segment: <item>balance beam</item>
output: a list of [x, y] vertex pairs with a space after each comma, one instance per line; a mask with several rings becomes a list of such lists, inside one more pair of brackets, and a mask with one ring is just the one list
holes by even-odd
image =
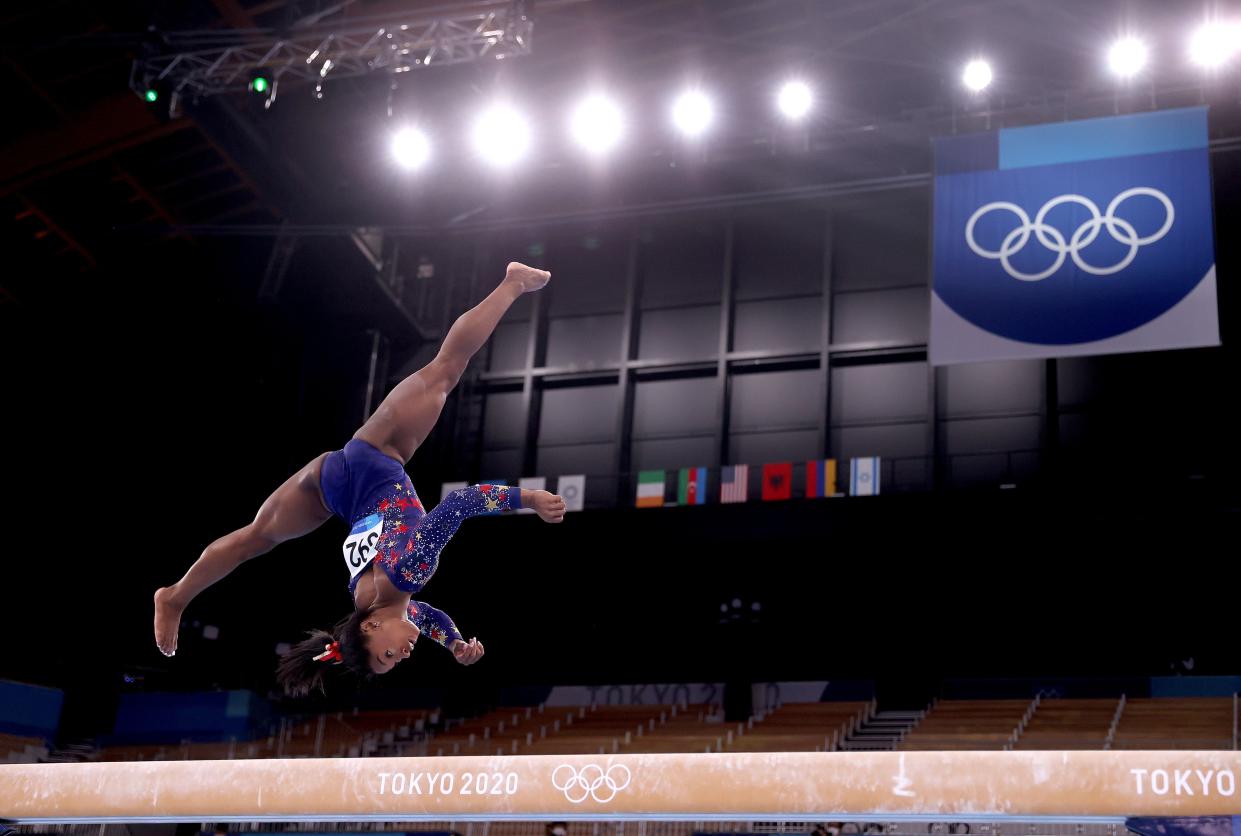
[[1121, 822], [1126, 816], [1241, 815], [1238, 781], [1241, 752], [1072, 751], [1059, 752], [755, 753], [171, 761], [19, 765], [0, 766], [0, 819], [21, 823], [189, 821], [333, 821], [650, 819], [713, 820], [759, 819]]

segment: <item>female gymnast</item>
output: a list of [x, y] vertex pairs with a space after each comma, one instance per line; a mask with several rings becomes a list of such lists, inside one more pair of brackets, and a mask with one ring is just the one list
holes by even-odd
[[403, 468], [435, 424], [445, 402], [472, 357], [490, 337], [504, 313], [522, 293], [538, 290], [550, 280], [549, 272], [510, 262], [503, 281], [487, 298], [455, 321], [433, 361], [398, 384], [342, 450], [321, 454], [281, 485], [261, 506], [253, 522], [211, 543], [178, 582], [155, 591], [155, 643], [166, 656], [175, 654], [181, 614], [194, 597], [247, 560], [267, 552], [280, 543], [309, 533], [335, 514], [352, 526], [342, 547], [354, 609], [329, 632], [314, 631], [281, 658], [276, 675], [287, 694], [301, 696], [323, 685], [328, 664], [338, 664], [362, 676], [386, 673], [408, 657], [423, 632], [451, 651], [460, 664], [474, 664], [484, 653], [484, 645], [475, 638], [465, 641], [448, 615], [411, 597], [433, 576], [440, 552], [465, 518], [504, 508], [532, 508], [545, 522], [562, 522], [566, 508], [561, 498], [546, 491], [480, 484], [453, 492], [427, 514]]

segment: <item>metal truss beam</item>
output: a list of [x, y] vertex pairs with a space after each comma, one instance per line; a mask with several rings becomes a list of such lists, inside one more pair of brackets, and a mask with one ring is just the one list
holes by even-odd
[[385, 19], [361, 18], [279, 34], [269, 29], [212, 30], [166, 33], [164, 39], [172, 51], [135, 60], [130, 86], [137, 90], [154, 81], [162, 81], [181, 96], [206, 96], [237, 91], [258, 70], [270, 74], [273, 80], [320, 82], [327, 78], [355, 77], [377, 71], [405, 72], [417, 67], [470, 62], [488, 58], [501, 59], [530, 54], [534, 24], [521, 0], [480, 0], [467, 4], [408, 13]]

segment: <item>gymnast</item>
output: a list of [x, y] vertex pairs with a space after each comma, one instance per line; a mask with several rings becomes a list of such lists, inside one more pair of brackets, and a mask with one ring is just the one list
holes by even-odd
[[452, 492], [427, 514], [403, 466], [429, 434], [471, 357], [483, 346], [506, 311], [522, 293], [536, 291], [548, 283], [551, 273], [514, 262], [508, 265], [504, 279], [489, 296], [454, 322], [435, 358], [397, 385], [342, 450], [321, 454], [288, 479], [261, 505], [253, 522], [212, 542], [178, 582], [155, 591], [154, 633], [157, 646], [167, 656], [175, 655], [181, 614], [193, 598], [247, 560], [266, 553], [280, 543], [308, 534], [335, 514], [352, 527], [342, 547], [354, 610], [329, 631], [316, 630], [280, 658], [276, 677], [286, 693], [296, 697], [324, 687], [325, 672], [335, 664], [364, 677], [386, 673], [409, 656], [422, 633], [451, 651], [460, 664], [471, 665], [484, 655], [484, 645], [475, 638], [466, 641], [446, 613], [412, 598], [434, 574], [441, 550], [466, 517], [503, 509], [531, 508], [549, 524], [564, 520], [564, 500], [548, 491], [480, 484]]

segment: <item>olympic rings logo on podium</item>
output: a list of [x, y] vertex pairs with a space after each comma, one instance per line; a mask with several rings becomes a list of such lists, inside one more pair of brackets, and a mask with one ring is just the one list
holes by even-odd
[[620, 792], [628, 787], [632, 777], [629, 768], [622, 764], [614, 764], [605, 769], [595, 764], [589, 764], [579, 769], [570, 764], [561, 764], [552, 772], [552, 782], [555, 789], [563, 792], [570, 803], [577, 804], [582, 803], [589, 797], [600, 803], [608, 803]]
[[[1021, 281], [1036, 282], [1048, 278], [1062, 266], [1067, 254], [1083, 272], [1100, 276], [1114, 274], [1126, 268], [1134, 260], [1140, 247], [1153, 243], [1163, 238], [1173, 226], [1175, 211], [1172, 201], [1160, 190], [1144, 186], [1124, 190], [1110, 202], [1104, 215], [1093, 201], [1079, 194], [1065, 194], [1051, 199], [1041, 207], [1032, 223], [1026, 211], [1015, 203], [1004, 201], [991, 202], [977, 209], [969, 219], [965, 228], [966, 241], [973, 252], [984, 258], [998, 260], [1009, 275]], [[1133, 225], [1114, 213], [1125, 200], [1141, 195], [1153, 197], [1162, 204], [1166, 217], [1162, 227], [1148, 236], [1139, 236]], [[1019, 219], [1020, 225], [1007, 234], [998, 250], [988, 250], [979, 245], [974, 236], [975, 224], [986, 214], [1002, 210], [1009, 211]], [[1094, 242], [1104, 226], [1115, 240], [1129, 248], [1129, 252], [1116, 264], [1105, 267], [1097, 267], [1086, 262], [1079, 252]], [[1053, 264], [1041, 272], [1028, 273], [1017, 270], [1009, 261], [1010, 257], [1023, 250], [1030, 239], [1032, 231], [1040, 244], [1057, 255]], [[1056, 207], [1067, 203], [1076, 203], [1086, 208], [1092, 216], [1075, 230], [1066, 242], [1064, 234], [1045, 222], [1046, 215]]]

